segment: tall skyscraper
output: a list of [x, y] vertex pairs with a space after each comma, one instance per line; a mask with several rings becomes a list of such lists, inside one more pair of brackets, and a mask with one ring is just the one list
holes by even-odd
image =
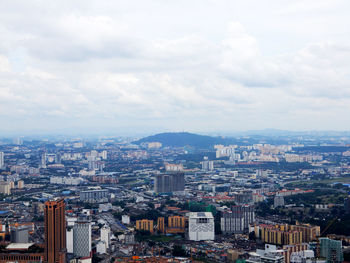
[[56, 201], [49, 201], [45, 202], [45, 212], [44, 210], [45, 218], [45, 262], [50, 263], [63, 263], [67, 260], [65, 259], [66, 253], [66, 231], [65, 208], [65, 204], [63, 199]]
[[0, 169], [4, 168], [5, 164], [4, 163], [4, 153], [2, 152], [0, 152]]
[[169, 193], [180, 192], [184, 192], [185, 183], [184, 174], [183, 172], [175, 172], [173, 173], [163, 174], [155, 176], [154, 191], [157, 193]]

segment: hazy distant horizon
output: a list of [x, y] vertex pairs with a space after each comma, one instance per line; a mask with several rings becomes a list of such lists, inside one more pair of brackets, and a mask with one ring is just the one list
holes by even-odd
[[303, 136], [308, 135], [317, 138], [317, 136], [336, 136], [334, 137], [341, 136], [350, 137], [350, 131], [315, 130], [303, 130], [296, 131], [290, 130], [268, 129], [263, 129], [263, 130], [217, 131], [196, 131], [186, 130], [182, 131], [160, 130], [150, 131], [128, 132], [126, 131], [122, 132], [106, 131], [102, 132], [98, 131], [92, 131], [60, 132], [31, 132], [24, 133], [19, 132], [11, 133], [0, 133], [0, 139], [15, 139], [19, 138], [32, 139], [58, 138], [77, 139], [79, 138], [84, 139], [88, 138], [92, 139], [103, 138], [142, 138], [158, 134], [167, 133], [182, 133], [182, 132], [201, 135], [205, 135], [214, 137], [221, 136], [227, 137], [258, 136], [270, 137], [279, 136], [285, 137], [292, 136]]
[[350, 49], [349, 18], [350, 2], [345, 0], [292, 1], [226, 0], [161, 1], [157, 0], [131, 1], [66, 0], [58, 1], [51, 0], [40, 1], [2, 0], [0, 4], [0, 119], [1, 126], [0, 134], [12, 134], [75, 133], [79, 134], [104, 133], [138, 133], [151, 134], [165, 131], [222, 132], [271, 129], [292, 130], [350, 130]]

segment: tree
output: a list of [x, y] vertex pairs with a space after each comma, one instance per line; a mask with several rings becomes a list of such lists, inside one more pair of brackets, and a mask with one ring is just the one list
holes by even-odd
[[172, 254], [174, 257], [186, 257], [187, 255], [186, 251], [180, 246], [178, 245], [174, 245], [173, 249]]

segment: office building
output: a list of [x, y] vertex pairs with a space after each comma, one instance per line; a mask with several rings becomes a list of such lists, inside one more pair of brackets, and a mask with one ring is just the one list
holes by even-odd
[[141, 219], [143, 220], [137, 220], [136, 223], [136, 229], [140, 231], [147, 231], [151, 233], [153, 233], [153, 220]]
[[81, 191], [80, 194], [80, 201], [87, 202], [100, 202], [104, 201], [109, 198], [109, 194], [108, 190], [104, 190], [100, 189], [102, 190], [91, 190]]
[[320, 244], [320, 256], [327, 259], [327, 263], [339, 263], [344, 261], [342, 247], [342, 241], [340, 240], [334, 240], [327, 238], [319, 238]]
[[185, 184], [184, 173], [180, 172], [173, 172], [175, 173], [170, 173], [158, 175], [155, 176], [154, 189], [155, 193], [169, 193], [184, 192]]
[[3, 169], [5, 167], [4, 158], [4, 152], [0, 152], [0, 169]]
[[75, 257], [79, 257], [83, 258], [87, 257], [91, 257], [91, 223], [88, 221], [79, 220], [74, 224], [73, 229], [73, 253]]
[[65, 209], [65, 204], [63, 199], [56, 201], [49, 201], [45, 202], [45, 209], [44, 213], [45, 219], [45, 262], [50, 263], [64, 263], [66, 260], [66, 232]]
[[213, 215], [209, 212], [193, 212], [189, 213], [189, 239], [195, 241], [210, 240], [214, 240], [215, 236], [215, 233], [214, 228], [215, 228]]

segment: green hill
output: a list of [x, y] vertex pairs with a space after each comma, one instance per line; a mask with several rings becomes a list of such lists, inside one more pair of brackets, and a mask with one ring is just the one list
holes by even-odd
[[198, 148], [212, 148], [216, 144], [226, 144], [234, 143], [234, 139], [223, 138], [219, 137], [213, 137], [205, 135], [201, 135], [185, 132], [180, 132], [178, 133], [162, 133], [146, 137], [134, 142], [136, 144], [140, 144], [148, 142], [160, 142], [164, 146], [179, 147], [190, 146]]

